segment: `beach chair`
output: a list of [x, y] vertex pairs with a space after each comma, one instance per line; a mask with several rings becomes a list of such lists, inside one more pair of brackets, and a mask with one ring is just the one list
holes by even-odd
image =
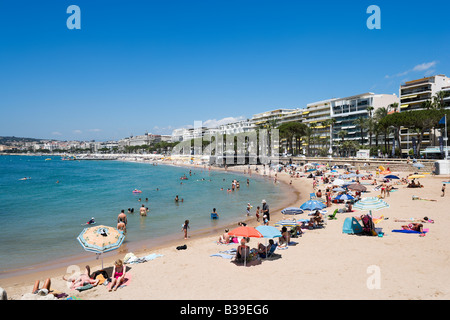
[[274, 257], [274, 253], [278, 246], [278, 244], [273, 244], [275, 245], [272, 245], [270, 250], [267, 253], [266, 257], [263, 259], [267, 259], [273, 257]]
[[337, 219], [336, 215], [338, 211], [338, 209], [334, 209], [336, 210], [332, 213], [334, 214], [328, 215], [328, 220], [335, 220]]

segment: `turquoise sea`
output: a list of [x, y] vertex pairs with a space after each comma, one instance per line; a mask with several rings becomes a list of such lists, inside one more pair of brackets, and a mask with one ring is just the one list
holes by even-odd
[[[182, 240], [181, 226], [186, 219], [190, 220], [190, 232], [227, 223], [239, 221], [246, 218], [246, 207], [249, 202], [253, 205], [252, 214], [264, 198], [273, 209], [282, 204], [289, 187], [282, 184], [276, 184], [275, 188], [271, 180], [260, 177], [182, 167], [115, 161], [62, 161], [61, 157], [33, 156], [0, 156], [0, 217], [1, 221], [0, 244], [0, 276], [12, 270], [18, 270], [50, 261], [81, 255], [94, 255], [83, 249], [76, 239], [85, 226], [82, 226], [93, 216], [97, 223], [116, 227], [118, 215], [123, 208], [127, 214], [128, 209], [134, 208], [134, 213], [128, 215], [127, 236], [124, 244], [132, 244], [143, 240], [160, 239], [166, 236], [178, 234]], [[231, 193], [226, 192], [234, 179], [240, 181], [240, 189]], [[140, 217], [139, 210], [142, 204], [151, 210], [146, 217]], [[220, 216], [218, 220], [209, 219], [212, 208], [216, 208]], [[176, 203], [174, 199], [176, 195], [185, 201]], [[133, 194], [133, 189], [143, 190], [141, 194]], [[187, 175], [188, 180], [179, 180], [182, 175]], [[247, 187], [247, 177], [251, 181]], [[24, 176], [31, 179], [21, 180]]]

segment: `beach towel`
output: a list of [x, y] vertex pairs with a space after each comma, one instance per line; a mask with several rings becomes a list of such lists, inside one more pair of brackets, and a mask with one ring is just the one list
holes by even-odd
[[210, 255], [211, 257], [215, 256], [224, 258], [225, 259], [233, 259], [231, 258], [235, 257], [235, 255], [225, 254], [221, 253], [218, 253]]
[[162, 256], [164, 255], [152, 253], [146, 256], [140, 258], [136, 256], [132, 253], [128, 253], [124, 258], [124, 263], [127, 264], [141, 263], [156, 259], [157, 258]]
[[83, 291], [93, 288], [92, 284], [87, 284], [87, 285], [75, 288], [77, 289], [75, 290], [81, 291], [79, 292]]
[[[419, 234], [422, 232], [413, 230], [398, 229], [394, 229], [396, 230], [392, 230], [392, 232], [403, 233], [408, 233]], [[426, 233], [430, 230], [425, 228], [424, 227], [423, 232]]]

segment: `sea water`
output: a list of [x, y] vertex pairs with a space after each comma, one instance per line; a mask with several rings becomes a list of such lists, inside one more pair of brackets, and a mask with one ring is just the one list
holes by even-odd
[[[0, 275], [14, 269], [19, 269], [54, 260], [86, 253], [92, 255], [81, 247], [76, 238], [85, 227], [88, 220], [94, 217], [97, 224], [116, 227], [118, 214], [124, 209], [128, 219], [126, 240], [128, 244], [147, 239], [157, 239], [178, 232], [182, 238], [181, 227], [185, 220], [189, 220], [190, 232], [213, 226], [218, 223], [229, 223], [245, 219], [247, 202], [254, 206], [250, 213], [254, 216], [256, 207], [261, 205], [261, 200], [265, 199], [272, 208], [284, 202], [288, 187], [258, 176], [242, 175], [220, 171], [144, 163], [87, 160], [63, 161], [61, 157], [19, 156], [0, 156]], [[227, 192], [235, 178], [240, 184], [239, 191]], [[146, 216], [141, 218], [139, 210], [142, 205], [150, 209]], [[209, 217], [214, 207], [219, 215], [219, 220], [213, 220]], [[184, 174], [189, 180], [179, 180]], [[136, 188], [143, 193], [132, 193]], [[178, 194], [180, 202], [173, 201]], [[128, 214], [130, 208], [134, 208], [134, 213]]]

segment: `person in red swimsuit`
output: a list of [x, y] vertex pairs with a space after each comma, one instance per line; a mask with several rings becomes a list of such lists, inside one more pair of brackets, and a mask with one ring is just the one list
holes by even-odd
[[115, 261], [113, 270], [112, 274], [112, 278], [111, 285], [109, 291], [113, 291], [112, 290], [116, 291], [118, 287], [122, 284], [125, 277], [126, 272], [126, 268], [123, 264], [122, 259], [121, 261], [120, 259]]

